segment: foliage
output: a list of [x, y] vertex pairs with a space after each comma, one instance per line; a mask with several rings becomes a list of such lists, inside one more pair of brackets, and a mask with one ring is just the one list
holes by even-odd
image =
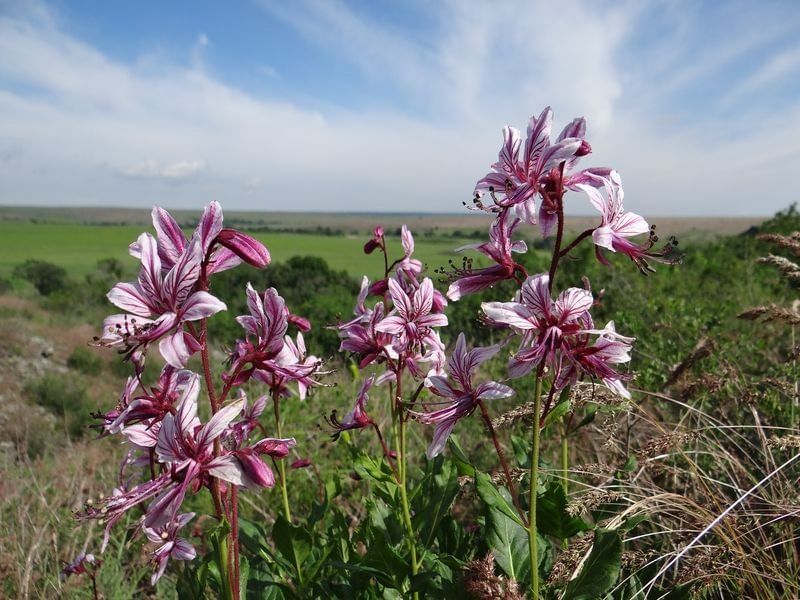
[[13, 276], [28, 280], [42, 296], [48, 296], [58, 291], [64, 290], [67, 285], [67, 272], [63, 268], [48, 262], [34, 259], [28, 259], [23, 263], [15, 267], [13, 271]]

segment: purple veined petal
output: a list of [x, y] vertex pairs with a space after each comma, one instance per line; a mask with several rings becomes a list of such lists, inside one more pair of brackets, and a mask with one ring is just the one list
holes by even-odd
[[183, 481], [176, 485], [174, 484], [159, 495], [153, 503], [148, 507], [144, 522], [145, 526], [153, 528], [161, 526], [174, 519], [185, 497], [186, 492], [191, 484], [200, 472], [200, 467], [195, 461], [188, 461], [187, 463]]
[[393, 335], [398, 335], [404, 332], [407, 320], [399, 316], [389, 316], [378, 323], [375, 327], [375, 331], [386, 333]]
[[470, 371], [469, 367], [467, 363], [468, 354], [465, 336], [463, 332], [460, 332], [457, 339], [455, 346], [447, 363], [449, 369], [456, 379], [460, 381], [465, 388], [469, 386], [463, 382], [469, 381]]
[[237, 417], [242, 411], [244, 404], [243, 399], [239, 399], [222, 408], [215, 414], [212, 417], [207, 424], [203, 426], [197, 437], [197, 441], [198, 447], [206, 446], [223, 433], [233, 419]]
[[521, 136], [519, 130], [510, 126], [503, 127], [503, 144], [499, 153], [497, 166], [509, 175], [517, 175], [519, 168], [518, 163], [519, 152], [521, 144]]
[[614, 230], [609, 226], [602, 226], [595, 229], [592, 233], [592, 238], [595, 245], [605, 248], [615, 253], [616, 251], [613, 246], [614, 237]]
[[586, 184], [577, 184], [573, 187], [578, 191], [584, 192], [589, 198], [590, 203], [601, 213], [604, 223], [609, 215], [609, 201], [607, 188], [604, 186], [600, 188]]
[[500, 350], [500, 345], [491, 345], [493, 346], [481, 347], [475, 347], [469, 353], [467, 359], [467, 367], [469, 371], [473, 371], [478, 366], [496, 355]]
[[169, 554], [159, 556], [155, 557], [155, 561], [158, 566], [156, 570], [151, 577], [150, 584], [151, 582], [151, 586], [155, 586], [159, 580], [163, 575], [166, 569], [168, 562]]
[[518, 330], [525, 331], [537, 328], [537, 325], [531, 322], [530, 318], [523, 317], [525, 307], [517, 303], [511, 302], [491, 302], [481, 304], [481, 308], [485, 315], [492, 321], [507, 325]]
[[223, 228], [219, 233], [216, 240], [223, 246], [231, 251], [244, 261], [257, 268], [263, 268], [270, 264], [271, 258], [267, 249], [262, 243], [250, 236], [233, 229]]
[[616, 219], [614, 223], [613, 228], [616, 234], [622, 237], [631, 237], [649, 232], [649, 225], [644, 218], [634, 213], [629, 212], [625, 212]]
[[538, 118], [531, 117], [527, 130], [527, 136], [525, 148], [524, 161], [525, 171], [528, 176], [535, 175], [541, 171], [540, 167], [542, 155], [549, 145], [552, 122], [552, 111], [550, 107], [546, 107], [539, 116]]
[[236, 316], [235, 319], [244, 329], [246, 333], [253, 335], [257, 335], [259, 331], [258, 326], [258, 322], [253, 316], [249, 315]]
[[197, 373], [188, 372], [192, 374], [188, 379], [179, 399], [176, 406], [176, 416], [180, 430], [186, 434], [193, 432], [197, 422], [197, 416], [198, 406], [197, 401], [200, 390], [200, 377]]
[[421, 283], [419, 288], [414, 293], [414, 304], [418, 315], [425, 315], [430, 312], [433, 304], [433, 293], [434, 289], [431, 279], [426, 277]]
[[527, 244], [523, 240], [519, 240], [511, 243], [510, 248], [511, 251], [517, 253], [526, 253], [528, 250]]
[[159, 352], [167, 363], [176, 368], [183, 368], [191, 357], [200, 347], [195, 343], [191, 344], [187, 343], [187, 338], [194, 339], [180, 328], [171, 335], [160, 340], [159, 345]]
[[433, 459], [441, 453], [445, 446], [450, 434], [456, 423], [457, 419], [451, 419], [453, 420], [437, 423], [435, 427], [432, 441], [426, 452], [428, 459]]
[[233, 251], [221, 246], [217, 246], [212, 251], [208, 263], [207, 270], [208, 274], [218, 273], [236, 267], [242, 263], [242, 259], [237, 256]]
[[139, 237], [137, 241], [140, 251], [142, 265], [140, 271], [138, 280], [142, 292], [145, 297], [150, 297], [155, 301], [161, 298], [162, 291], [161, 289], [162, 285], [161, 262], [158, 252], [158, 247], [154, 237], [146, 233], [142, 233]]
[[183, 306], [181, 316], [183, 321], [194, 321], [209, 317], [219, 312], [227, 309], [226, 304], [206, 291], [198, 291], [191, 294], [186, 300]]
[[540, 160], [540, 166], [541, 172], [546, 172], [575, 156], [576, 152], [581, 148], [583, 141], [579, 139], [571, 138], [567, 138], [545, 149]]
[[505, 385], [492, 381], [481, 384], [476, 390], [475, 393], [477, 399], [485, 400], [501, 399], [511, 397], [515, 393], [513, 389]]
[[220, 205], [217, 201], [213, 201], [205, 207], [197, 229], [202, 250], [201, 261], [211, 245], [215, 240], [222, 229], [223, 217], [222, 209]]
[[585, 118], [581, 117], [575, 119], [565, 126], [559, 135], [556, 141], [559, 142], [567, 138], [577, 138], [582, 139], [585, 137], [586, 129], [586, 123]]
[[180, 463], [186, 459], [186, 455], [181, 440], [179, 431], [174, 416], [169, 414], [164, 417], [161, 423], [156, 446], [156, 452], [159, 462], [167, 464]]
[[193, 238], [189, 245], [184, 251], [178, 261], [167, 274], [164, 280], [164, 296], [176, 308], [181, 305], [191, 291], [200, 276], [202, 256], [202, 250], [197, 239]]
[[405, 257], [410, 257], [414, 250], [415, 246], [413, 236], [405, 223], [401, 228], [401, 244], [404, 250]]
[[415, 320], [417, 327], [440, 327], [448, 325], [448, 319], [446, 315], [442, 313], [430, 313], [422, 316]]
[[594, 301], [590, 291], [573, 287], [563, 291], [559, 295], [554, 304], [554, 312], [559, 318], [560, 322], [569, 322], [578, 318], [584, 313], [590, 310]]
[[267, 319], [264, 309], [264, 304], [262, 298], [249, 281], [246, 286], [246, 299], [248, 308], [253, 318], [259, 323], [266, 323]]
[[626, 399], [630, 401], [632, 397], [630, 393], [624, 386], [622, 382], [618, 379], [603, 378], [602, 380], [605, 386], [613, 392]]
[[542, 318], [546, 318], [550, 315], [551, 311], [552, 302], [549, 289], [549, 274], [541, 273], [527, 278], [521, 288], [521, 298], [524, 304], [530, 307], [536, 316]]
[[247, 487], [248, 482], [247, 477], [243, 470], [242, 466], [235, 456], [231, 454], [216, 457], [206, 464], [206, 469], [210, 475], [217, 478], [241, 487]]
[[143, 422], [128, 426], [120, 430], [123, 436], [125, 436], [129, 443], [144, 448], [155, 448], [158, 441], [158, 435], [161, 428], [161, 423], [152, 424]]
[[413, 319], [413, 307], [410, 299], [398, 282], [394, 279], [388, 279], [388, 285], [389, 291], [395, 308], [401, 317], [406, 321]]
[[149, 300], [141, 288], [138, 283], [117, 283], [107, 294], [108, 300], [121, 309], [131, 313], [135, 315], [147, 318], [155, 314], [154, 307], [155, 298]]
[[197, 556], [194, 546], [189, 543], [185, 538], [176, 538], [174, 547], [171, 552], [171, 556], [177, 560], [193, 560]]
[[508, 367], [508, 373], [510, 378], [514, 379], [522, 377], [530, 373], [534, 367], [538, 364], [538, 360], [519, 360], [519, 358], [515, 356], [510, 359]]
[[427, 377], [425, 381], [431, 391], [440, 396], [448, 398], [454, 398], [458, 396], [458, 394], [450, 385], [446, 378], [446, 377], [434, 375]]
[[517, 184], [505, 174], [492, 172], [488, 174], [478, 181], [475, 186], [475, 191], [489, 191], [493, 190], [501, 194], [505, 194], [507, 185], [510, 184], [512, 190], [516, 189]]
[[516, 204], [514, 208], [516, 216], [524, 222], [531, 225], [537, 225], [536, 200], [535, 196], [531, 195], [522, 201]]
[[188, 241], [177, 223], [171, 215], [164, 209], [157, 206], [152, 209], [152, 218], [153, 224], [158, 236], [158, 251], [164, 268], [170, 269], [178, 260], [185, 247], [188, 245]]
[[539, 226], [543, 237], [549, 237], [556, 226], [558, 221], [558, 216], [555, 211], [548, 209], [546, 205], [543, 202], [539, 211]]

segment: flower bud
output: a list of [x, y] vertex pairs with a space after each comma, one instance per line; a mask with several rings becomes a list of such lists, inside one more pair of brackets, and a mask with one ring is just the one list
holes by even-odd
[[573, 156], [580, 157], [590, 154], [592, 150], [591, 146], [586, 140], [582, 140], [580, 145]]
[[263, 268], [270, 264], [271, 260], [270, 254], [264, 245], [257, 240], [241, 232], [227, 228], [223, 228], [217, 236], [216, 241], [233, 252], [244, 261], [253, 266], [259, 268]]
[[379, 280], [370, 285], [369, 290], [369, 294], [373, 296], [383, 296], [388, 289], [388, 281], [385, 279]]

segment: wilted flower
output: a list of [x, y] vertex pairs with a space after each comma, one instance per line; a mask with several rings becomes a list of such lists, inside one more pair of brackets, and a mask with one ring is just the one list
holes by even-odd
[[346, 414], [342, 420], [338, 420], [335, 409], [326, 420], [334, 430], [332, 437], [336, 441], [341, 433], [348, 430], [368, 427], [374, 423], [372, 419], [366, 414], [366, 404], [369, 398], [368, 392], [375, 381], [375, 377], [370, 375], [363, 383], [357, 396], [356, 402], [352, 410]]
[[452, 281], [447, 292], [447, 297], [455, 301], [460, 299], [463, 295], [476, 292], [492, 286], [501, 281], [514, 278], [519, 273], [524, 275], [525, 269], [512, 258], [512, 252], [519, 253], [527, 253], [527, 247], [524, 241], [511, 241], [514, 231], [521, 221], [517, 218], [511, 217], [509, 211], [502, 211], [491, 226], [489, 234], [489, 241], [479, 244], [462, 246], [456, 249], [457, 252], [466, 249], [474, 249], [489, 257], [496, 264], [480, 269], [473, 269], [471, 265], [471, 259], [465, 259], [463, 268], [456, 268], [451, 272], [445, 273]]
[[77, 556], [73, 562], [66, 565], [61, 572], [61, 577], [66, 578], [72, 575], [88, 574], [93, 575], [102, 563], [102, 560], [98, 559], [91, 553], [88, 554], [82, 551]]

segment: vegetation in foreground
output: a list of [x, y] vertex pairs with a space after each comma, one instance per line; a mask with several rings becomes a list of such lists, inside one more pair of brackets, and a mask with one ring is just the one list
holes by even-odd
[[[508, 462], [504, 469], [478, 415], [460, 423], [444, 457], [407, 456], [408, 512], [416, 537], [411, 542], [395, 465], [402, 459], [354, 429], [341, 426], [358, 420], [336, 419], [341, 441], [333, 445], [320, 417], [336, 407], [343, 413], [363, 389], [346, 360], [326, 382], [339, 387], [319, 389], [301, 405], [295, 398], [281, 403], [285, 434], [296, 437], [291, 469], [277, 480], [291, 483], [257, 494], [242, 491], [239, 521], [243, 589], [287, 597], [413, 594], [428, 596], [520, 597], [538, 576], [541, 594], [566, 598], [690, 596], [772, 598], [797, 596], [796, 495], [795, 355], [792, 329], [799, 320], [789, 304], [797, 267], [771, 257], [790, 285], [754, 260], [765, 252], [754, 237], [737, 237], [686, 250], [686, 265], [647, 278], [589, 262], [590, 245], [564, 256], [557, 279], [563, 287], [574, 286], [585, 273], [601, 302], [591, 309], [598, 324], [613, 316], [626, 334], [637, 337], [633, 358], [632, 400], [602, 392], [590, 383], [578, 383], [559, 395], [535, 393], [536, 383], [522, 379], [511, 382], [518, 399], [493, 401], [492, 428]], [[90, 382], [97, 365], [77, 351], [62, 356], [64, 378], [47, 381], [50, 364], [34, 368], [21, 392], [42, 407], [9, 449], [8, 502], [4, 494], [2, 543], [16, 560], [3, 567], [8, 594], [67, 593], [92, 595], [92, 583], [59, 582], [56, 567], [97, 543], [100, 532], [91, 527], [77, 544], [69, 513], [116, 483], [116, 467], [101, 456], [109, 440], [29, 444], [31, 433], [52, 414], [52, 429], [71, 439], [76, 433], [66, 415], [86, 410], [93, 384], [58, 407], [49, 390], [64, 381]], [[145, 537], [114, 536], [92, 580], [105, 596], [129, 597], [133, 589], [149, 594], [151, 566], [143, 559], [157, 547]], [[198, 585], [222, 592], [226, 575], [220, 552], [228, 536], [209, 518], [184, 534], [205, 558], [197, 568], [170, 568], [156, 589], [158, 594], [203, 594]], [[467, 331], [473, 345], [490, 345], [504, 335], [475, 324], [479, 302], [507, 295], [500, 282], [484, 296], [464, 298], [448, 314], [452, 331]], [[42, 300], [45, 310], [9, 301], [8, 323], [27, 312], [40, 331], [64, 330], [63, 310], [52, 314], [52, 294]], [[542, 398], [552, 406], [541, 424], [540, 461], [530, 460], [536, 401]], [[393, 404], [394, 394], [372, 390], [367, 408], [379, 427], [391, 428], [390, 416], [379, 416], [381, 403]], [[799, 228], [797, 214], [790, 211], [765, 224], [763, 232], [788, 233]], [[284, 267], [287, 299], [293, 270], [325, 274], [327, 268], [318, 261], [297, 261]], [[521, 264], [529, 273], [548, 269], [553, 249], [531, 252]], [[430, 439], [426, 431], [408, 427], [407, 448], [424, 448]], [[200, 515], [215, 512], [208, 496], [191, 496], [188, 508]], [[475, 381], [503, 379], [503, 365], [484, 365]], [[771, 237], [786, 250], [796, 252], [797, 237]], [[340, 277], [319, 275], [320, 285], [352, 285]], [[38, 498], [33, 510], [19, 512], [23, 497]], [[111, 385], [92, 410], [107, 410]], [[523, 515], [537, 522], [534, 546]], [[115, 377], [103, 359], [99, 381]], [[755, 324], [734, 320], [741, 313], [767, 322]], [[139, 514], [117, 527], [133, 532]], [[699, 292], [711, 281], [724, 295]], [[159, 369], [148, 364], [145, 380], [157, 379]], [[210, 364], [220, 365], [223, 357], [213, 346]], [[53, 351], [43, 347], [38, 357], [53, 362]], [[97, 562], [85, 562], [81, 564], [93, 577]], [[256, 289], [265, 289], [268, 279], [254, 279]], [[538, 482], [533, 495], [525, 494], [532, 480]], [[20, 338], [18, 356], [30, 351]], [[224, 298], [223, 284], [213, 292]], [[522, 488], [514, 503], [513, 487]]]

